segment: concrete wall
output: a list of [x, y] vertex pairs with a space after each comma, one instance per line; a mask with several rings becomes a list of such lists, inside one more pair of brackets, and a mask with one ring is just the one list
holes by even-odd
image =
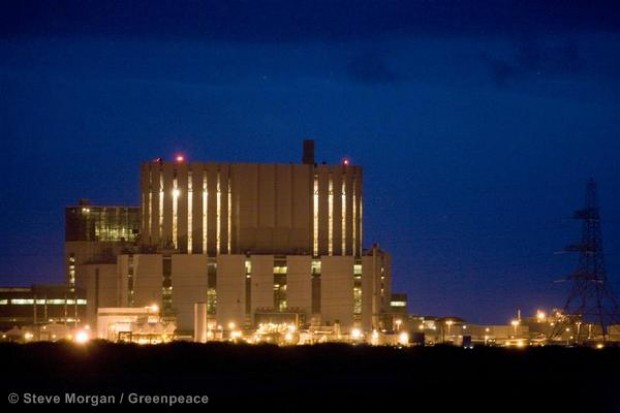
[[[162, 263], [163, 259], [162, 255], [158, 254], [137, 254], [133, 256], [134, 264], [134, 283], [133, 306], [138, 307], [149, 306], [155, 303], [161, 306], [162, 293], [163, 273]], [[122, 282], [123, 289], [127, 289], [127, 282]], [[125, 307], [129, 306], [128, 301], [121, 306]], [[122, 296], [127, 297], [126, 293]]]
[[[251, 294], [246, 297], [246, 255], [233, 255], [221, 255], [217, 257], [217, 323], [225, 327], [232, 321], [239, 327], [244, 326], [246, 319], [246, 298], [250, 300], [252, 322], [257, 309], [274, 309], [274, 255], [257, 255], [249, 256], [251, 263]], [[322, 256], [321, 261], [321, 318], [324, 323], [340, 322], [344, 334], [353, 326], [354, 318], [353, 309], [354, 257]], [[194, 303], [207, 301], [207, 255], [172, 254], [172, 306], [177, 315], [178, 330], [189, 333], [193, 328]], [[380, 315], [388, 312], [391, 292], [390, 261], [389, 255], [377, 249], [373, 254], [362, 256], [362, 328], [367, 331], [381, 327], [377, 324]], [[161, 302], [163, 275], [163, 254], [137, 254], [132, 256], [134, 270], [134, 306], [139, 307]], [[290, 255], [286, 257], [287, 273], [287, 289], [286, 296], [288, 309], [305, 313], [307, 323], [312, 315], [312, 286], [311, 275], [312, 257], [308, 255]], [[128, 291], [129, 255], [120, 255], [116, 273], [113, 266], [107, 266], [104, 273], [106, 306], [128, 306]], [[89, 302], [94, 301], [92, 297], [94, 285], [92, 281], [84, 284], [87, 290]], [[104, 285], [100, 277], [100, 295]]]
[[287, 277], [287, 301], [289, 309], [302, 309], [308, 322], [311, 316], [312, 302], [311, 269], [311, 262], [312, 260], [310, 256], [288, 256], [287, 259], [288, 272]]
[[195, 303], [207, 301], [207, 256], [203, 255], [172, 255], [172, 305], [177, 317], [177, 329], [182, 332], [192, 331], [194, 327], [194, 307]]
[[87, 303], [85, 324], [87, 324], [94, 328], [96, 327], [97, 319], [97, 309], [100, 307], [118, 307], [120, 304], [120, 282], [119, 275], [116, 264], [86, 264], [78, 266], [78, 271], [80, 275], [76, 280], [76, 286], [85, 290]]
[[353, 257], [322, 257], [321, 288], [321, 311], [323, 322], [330, 324], [339, 321], [344, 332], [351, 328], [353, 323]]
[[260, 256], [252, 256], [251, 259], [252, 268], [251, 281], [251, 302], [252, 314], [257, 309], [274, 308], [274, 292], [273, 288], [274, 282], [274, 257], [271, 255]]
[[245, 321], [245, 255], [219, 255], [217, 261], [217, 321], [219, 325], [226, 326], [232, 322], [239, 326], [243, 326]]

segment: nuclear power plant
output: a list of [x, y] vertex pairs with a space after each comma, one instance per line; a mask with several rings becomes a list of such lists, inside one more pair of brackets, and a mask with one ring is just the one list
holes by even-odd
[[[16, 341], [74, 339], [80, 335], [115, 341], [158, 343], [174, 340], [268, 342], [283, 344], [309, 344], [330, 341], [377, 344], [416, 345], [452, 344], [466, 347], [476, 345], [524, 346], [554, 344], [606, 345], [620, 340], [617, 306], [608, 284], [604, 269], [595, 183], [589, 182], [585, 209], [577, 211], [574, 218], [583, 221], [583, 243], [568, 249], [581, 254], [580, 265], [573, 279], [575, 286], [564, 309], [538, 310], [535, 317], [521, 317], [520, 309], [507, 325], [473, 325], [456, 316], [438, 317], [408, 314], [407, 294], [392, 292], [391, 256], [376, 244], [363, 246], [363, 169], [346, 159], [337, 164], [316, 163], [314, 141], [305, 139], [300, 163], [257, 163], [191, 162], [179, 154], [168, 161], [159, 157], [140, 165], [140, 206], [114, 205], [94, 205], [85, 199], [65, 209], [64, 285], [0, 288], [0, 328], [3, 340]], [[589, 300], [588, 312], [574, 306], [592, 296], [606, 298], [598, 301]], [[594, 293], [587, 293], [585, 286], [592, 286]]]
[[72, 290], [84, 291], [88, 302], [85, 323], [95, 326], [99, 309], [122, 308], [144, 308], [157, 306], [162, 320], [176, 322], [178, 336], [195, 336], [200, 341], [224, 336], [232, 331], [251, 332], [267, 326], [332, 332], [337, 335], [348, 335], [353, 329], [368, 332], [392, 327], [390, 255], [375, 245], [363, 248], [363, 169], [345, 160], [338, 164], [316, 163], [314, 141], [305, 140], [300, 164], [189, 162], [182, 155], [169, 160], [158, 158], [142, 164], [140, 169], [141, 207], [91, 205], [87, 200], [66, 209], [65, 259], [67, 282]]

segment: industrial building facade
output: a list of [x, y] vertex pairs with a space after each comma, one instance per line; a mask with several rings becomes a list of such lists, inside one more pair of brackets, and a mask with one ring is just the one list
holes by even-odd
[[76, 287], [76, 275], [80, 266], [88, 264], [116, 264], [116, 257], [125, 249], [129, 248], [137, 243], [140, 229], [140, 208], [124, 206], [94, 206], [87, 200], [82, 200], [76, 205], [65, 208], [65, 233], [64, 256], [66, 280], [70, 290]]
[[362, 250], [363, 184], [362, 168], [345, 162], [333, 165], [314, 163], [314, 141], [305, 141], [302, 164], [187, 162], [180, 157], [168, 162], [159, 158], [141, 165], [141, 187], [140, 230], [131, 249], [124, 247], [115, 253], [115, 262], [100, 260], [78, 263], [76, 284], [87, 291], [90, 322], [100, 307], [141, 307], [158, 304], [164, 317], [176, 317], [179, 332], [193, 331], [195, 303], [203, 303], [211, 326], [234, 325], [251, 329], [264, 322], [292, 322], [301, 327], [312, 325], [338, 325], [344, 330], [359, 327], [367, 331], [380, 327], [382, 316], [390, 311], [391, 281], [389, 255], [375, 246], [367, 250]]
[[194, 303], [205, 302], [208, 317], [215, 325], [226, 326], [232, 324], [250, 329], [262, 322], [279, 322], [294, 323], [300, 326], [338, 324], [345, 329], [358, 326], [368, 331], [374, 326], [378, 329], [381, 316], [389, 312], [391, 285], [389, 256], [376, 246], [360, 257], [325, 256], [314, 258], [310, 255], [221, 254], [213, 258], [206, 255], [172, 254], [127, 254], [119, 256], [118, 273], [128, 275], [120, 278], [111, 277], [106, 281], [99, 280], [99, 289], [111, 292], [120, 279], [120, 306], [143, 307], [156, 303], [160, 305], [164, 316], [175, 315], [179, 331], [190, 331], [193, 327]]
[[14, 327], [37, 326], [51, 323], [72, 325], [76, 325], [85, 319], [87, 302], [83, 291], [79, 289], [70, 290], [64, 285], [33, 285], [29, 287], [0, 287], [0, 330], [6, 330]]
[[141, 231], [143, 242], [161, 248], [173, 249], [184, 254], [205, 254], [209, 255], [258, 253], [283, 254], [307, 254], [315, 256], [360, 256], [362, 241], [362, 169], [344, 162], [340, 165], [282, 164], [206, 163], [177, 161], [167, 162], [158, 159], [141, 165], [142, 222]]

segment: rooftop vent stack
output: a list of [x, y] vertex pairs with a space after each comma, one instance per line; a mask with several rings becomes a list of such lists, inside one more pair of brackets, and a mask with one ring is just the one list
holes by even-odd
[[313, 164], [315, 163], [314, 146], [314, 140], [310, 139], [307, 139], [303, 141], [303, 155], [302, 160], [303, 164]]

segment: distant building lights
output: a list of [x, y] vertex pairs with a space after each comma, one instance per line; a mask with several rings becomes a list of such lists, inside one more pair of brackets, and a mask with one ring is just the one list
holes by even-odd
[[399, 335], [399, 342], [401, 345], [405, 345], [409, 344], [409, 336], [407, 332], [401, 332]]
[[379, 334], [377, 330], [373, 330], [371, 334], [371, 344], [374, 345], [378, 345], [379, 343]]
[[401, 319], [397, 319], [393, 321], [395, 322], [394, 323], [396, 327], [396, 331], [399, 331], [400, 329], [401, 323], [402, 325], [402, 321]]
[[90, 339], [89, 333], [85, 330], [81, 330], [76, 333], [74, 341], [78, 344], [83, 344], [87, 343]]

